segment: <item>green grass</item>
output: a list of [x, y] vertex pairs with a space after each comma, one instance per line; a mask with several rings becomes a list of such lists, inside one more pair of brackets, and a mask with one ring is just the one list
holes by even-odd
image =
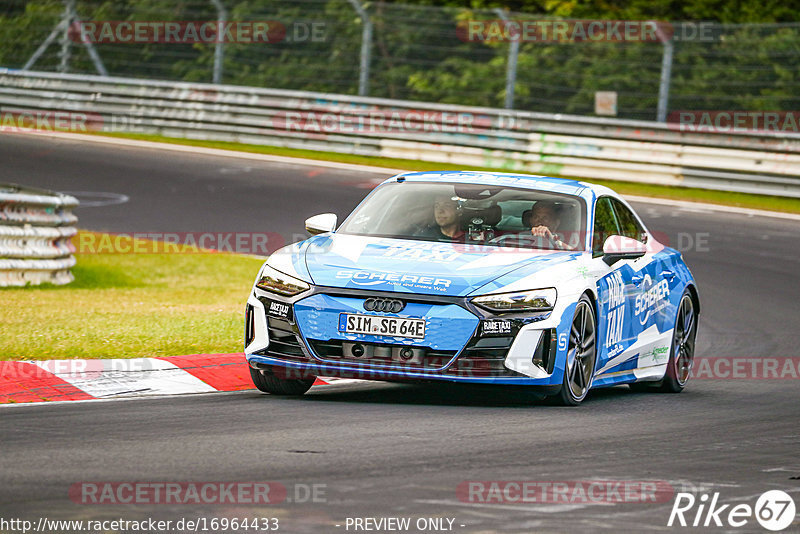
[[209, 353], [229, 353], [242, 351], [244, 302], [262, 260], [233, 254], [188, 253], [184, 254], [76, 254], [77, 264], [73, 269], [75, 282], [62, 286], [47, 285], [22, 288], [7, 288], [0, 290], [0, 323], [2, 327], [0, 338], [0, 360], [87, 358], [126, 358]]
[[[207, 141], [175, 138], [156, 135], [130, 134], [101, 134], [108, 136], [194, 146], [291, 157], [367, 165], [412, 171], [447, 170], [474, 170], [497, 171], [496, 168], [479, 167], [401, 159], [383, 158], [297, 149], [216, 141]], [[792, 213], [800, 213], [800, 199], [680, 187], [594, 179], [586, 176], [585, 180], [607, 186], [624, 195], [634, 195], [673, 199]]]

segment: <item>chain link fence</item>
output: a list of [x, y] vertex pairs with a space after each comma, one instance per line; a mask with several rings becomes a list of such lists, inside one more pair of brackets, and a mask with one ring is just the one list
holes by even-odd
[[612, 21], [560, 21], [522, 13], [415, 6], [358, 0], [182, 0], [5, 0], [0, 10], [0, 67], [95, 74], [149, 79], [178, 80], [374, 96], [397, 99], [484, 106], [553, 113], [595, 115], [597, 92], [613, 93], [605, 112], [621, 118], [661, 120], [672, 110], [796, 110], [800, 108], [800, 24], [729, 25], [632, 21], [637, 30], [632, 35], [618, 34]]

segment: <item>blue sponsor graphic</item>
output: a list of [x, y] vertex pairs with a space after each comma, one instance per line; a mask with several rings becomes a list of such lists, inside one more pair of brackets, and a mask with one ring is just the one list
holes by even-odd
[[668, 281], [664, 279], [654, 282], [650, 274], [645, 274], [643, 278], [642, 287], [642, 292], [635, 297], [634, 315], [638, 318], [640, 324], [645, 325], [653, 314], [660, 312], [668, 305], [669, 287]]
[[522, 276], [579, 256], [574, 253], [543, 254], [536, 251], [510, 251], [496, 247], [331, 234], [311, 239], [306, 254], [306, 265], [315, 284], [324, 286], [454, 296], [464, 296], [482, 287], [487, 292], [512, 280], [501, 278], [491, 286], [483, 287], [503, 275], [524, 267]]
[[[622, 266], [598, 281], [600, 316], [598, 322], [598, 332], [603, 343], [599, 346], [598, 367], [602, 372], [595, 383], [597, 387], [632, 381], [634, 377], [633, 370], [643, 366], [640, 359], [645, 358], [648, 366], [665, 364], [668, 357], [669, 334], [674, 327], [678, 304], [685, 287], [694, 280], [677, 251], [665, 247], [637, 272], [628, 265]], [[634, 344], [644, 347], [639, 350], [633, 349]], [[651, 345], [659, 339], [663, 344]]]

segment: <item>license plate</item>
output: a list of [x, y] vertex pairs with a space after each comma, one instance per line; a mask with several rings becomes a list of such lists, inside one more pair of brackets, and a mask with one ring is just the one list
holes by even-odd
[[424, 339], [426, 323], [424, 319], [403, 318], [372, 315], [348, 314], [340, 314], [338, 331], [350, 334], [368, 334], [381, 336], [402, 337], [417, 339]]

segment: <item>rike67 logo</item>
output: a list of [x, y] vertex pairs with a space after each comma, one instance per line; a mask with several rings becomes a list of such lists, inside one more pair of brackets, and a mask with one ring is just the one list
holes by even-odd
[[704, 493], [698, 496], [694, 494], [681, 492], [677, 494], [668, 522], [666, 526], [697, 527], [728, 527], [739, 528], [746, 525], [753, 526], [753, 519], [764, 528], [771, 531], [781, 531], [789, 527], [795, 519], [796, 507], [793, 498], [787, 493], [780, 490], [771, 490], [760, 495], [753, 506], [746, 503], [723, 503], [718, 492], [711, 495]]

